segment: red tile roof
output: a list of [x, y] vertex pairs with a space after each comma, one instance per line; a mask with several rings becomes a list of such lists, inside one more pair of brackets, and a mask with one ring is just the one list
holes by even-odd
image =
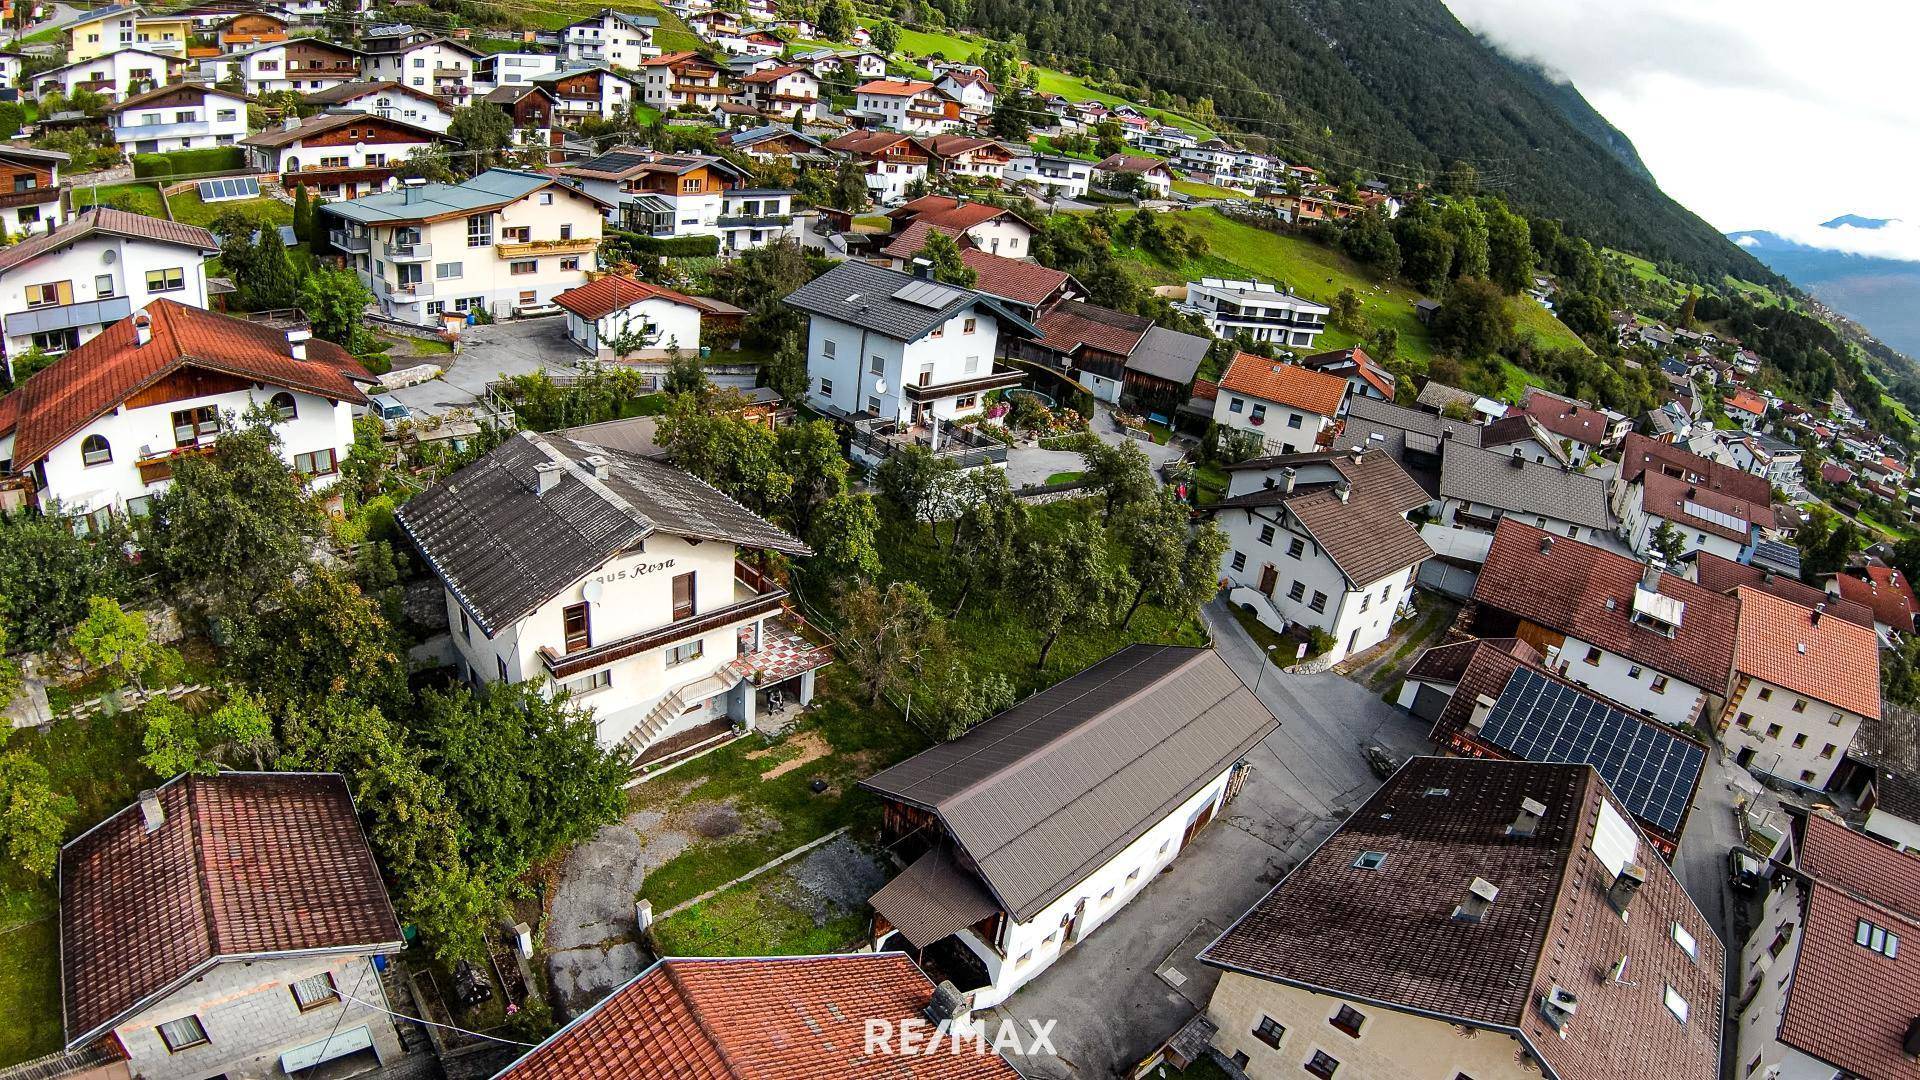
[[596, 320], [649, 299], [661, 299], [698, 308], [699, 304], [686, 295], [623, 275], [609, 275], [557, 294], [554, 298], [554, 304], [585, 319]]
[[1036, 307], [1055, 297], [1072, 279], [1068, 273], [1023, 260], [1010, 259], [967, 246], [961, 253], [961, 261], [976, 272], [975, 289], [1019, 304]]
[[1824, 461], [1820, 467], [1820, 476], [1826, 482], [1832, 484], [1845, 484], [1851, 482], [1854, 475], [1853, 471], [1844, 465], [1831, 461]]
[[1195, 378], [1193, 386], [1192, 396], [1194, 400], [1212, 401], [1217, 398], [1218, 386], [1216, 382], [1202, 378]]
[[1741, 389], [1726, 400], [1726, 407], [1730, 410], [1739, 410], [1757, 416], [1764, 415], [1767, 409], [1766, 401], [1756, 393], [1747, 389]]
[[1843, 598], [1835, 597], [1793, 578], [1772, 573], [1757, 567], [1732, 561], [1705, 551], [1698, 551], [1689, 556], [1694, 562], [1696, 582], [1714, 592], [1731, 595], [1738, 588], [1744, 586], [1768, 593], [1804, 607], [1812, 608], [1825, 604], [1827, 614], [1861, 626], [1872, 627], [1874, 616], [1870, 608]]
[[1354, 373], [1391, 402], [1395, 392], [1395, 377], [1374, 360], [1363, 349], [1356, 347], [1310, 355], [1299, 361], [1303, 366], [1317, 370], [1353, 363], [1355, 369]]
[[219, 251], [219, 241], [206, 229], [110, 208], [98, 207], [82, 211], [66, 224], [50, 232], [36, 235], [0, 251], [0, 272], [8, 271], [43, 253], [64, 249], [96, 233], [169, 244], [196, 249], [209, 254]]
[[[1563, 634], [1574, 637], [1715, 694], [1723, 693], [1732, 668], [1738, 601], [1666, 572], [1660, 575], [1658, 592], [1683, 603], [1682, 622], [1672, 638], [1650, 627], [1632, 622], [1633, 597], [1645, 567], [1631, 558], [1539, 530], [1510, 518], [1501, 519], [1474, 591], [1475, 600]], [[1547, 552], [1541, 550], [1542, 540], [1553, 540]]]
[[1898, 570], [1879, 565], [1868, 565], [1864, 570], [1866, 578], [1849, 572], [1836, 575], [1834, 581], [1842, 598], [1871, 608], [1877, 621], [1905, 634], [1915, 629], [1916, 611], [1920, 611], [1909, 582]]
[[855, 94], [869, 94], [881, 96], [912, 96], [935, 88], [933, 83], [921, 81], [905, 81], [883, 78], [868, 81], [855, 88]]
[[1143, 174], [1158, 172], [1171, 174], [1165, 160], [1145, 156], [1116, 153], [1108, 156], [1095, 164], [1094, 168], [1098, 171], [1107, 172], [1121, 172]]
[[864, 156], [877, 156], [901, 143], [909, 143], [917, 153], [912, 156], [924, 156], [927, 152], [925, 145], [919, 140], [902, 133], [870, 129], [849, 132], [839, 136], [825, 144], [830, 150]]
[[1676, 445], [1659, 441], [1636, 433], [1630, 433], [1623, 439], [1620, 476], [1623, 481], [1632, 482], [1648, 471], [1683, 478], [1690, 484], [1752, 503], [1771, 505], [1771, 489], [1766, 479], [1738, 468], [1691, 453]]
[[[1641, 505], [1648, 515], [1679, 524], [1683, 528], [1712, 534], [1744, 544], [1750, 539], [1755, 526], [1771, 524], [1774, 519], [1770, 502], [1755, 503], [1693, 484], [1684, 479], [1657, 472], [1642, 473]], [[1700, 516], [1690, 506], [1713, 511], [1745, 523], [1745, 527], [1734, 527], [1719, 519]]]
[[127, 807], [62, 848], [60, 866], [61, 963], [65, 1030], [70, 1044], [86, 1041], [214, 961], [301, 950], [398, 951], [402, 936], [343, 779], [335, 773], [229, 773], [209, 777], [183, 776], [158, 789], [165, 822], [148, 833], [139, 804]]
[[1006, 218], [1026, 224], [1014, 211], [988, 203], [971, 200], [962, 200], [940, 195], [927, 195], [906, 203], [886, 215], [895, 221], [928, 222], [950, 230], [965, 230], [990, 221]]
[[1235, 357], [1218, 383], [1222, 388], [1326, 417], [1335, 416], [1346, 390], [1344, 379], [1288, 363], [1240, 351]]
[[930, 234], [936, 232], [955, 239], [959, 247], [968, 248], [973, 242], [957, 229], [936, 224], [931, 221], [922, 219], [913, 221], [892, 238], [881, 253], [893, 258], [910, 259], [925, 248]]
[[[180, 304], [165, 298], [152, 301], [147, 308], [109, 327], [35, 375], [8, 396], [17, 419], [13, 460], [21, 466], [38, 460], [91, 421], [125, 402], [130, 396], [175, 371], [188, 367], [231, 374], [340, 401], [362, 403], [367, 397], [357, 384], [372, 378], [352, 356], [337, 345], [316, 338], [307, 342], [307, 360], [293, 359], [285, 331]], [[151, 320], [151, 340], [143, 346], [136, 343], [135, 319]]]
[[1879, 718], [1881, 705], [1877, 638], [1872, 630], [1838, 618], [1817, 617], [1813, 610], [1754, 588], [1741, 587], [1736, 591], [1739, 602], [1734, 671], [1771, 682], [1793, 692], [1869, 718]]
[[495, 1080], [666, 1080], [670, 1078], [752, 1078], [756, 1080], [810, 1080], [817, 1077], [886, 1080], [1018, 1080], [1019, 1074], [997, 1053], [953, 1052], [913, 1055], [865, 1052], [867, 1021], [923, 1020], [934, 986], [903, 953], [767, 958], [663, 959], [500, 1073]]
[[758, 70], [744, 77], [739, 81], [749, 84], [771, 84], [786, 76], [798, 73], [812, 75], [811, 70], [795, 65], [786, 65]]
[[1610, 429], [1610, 422], [1605, 413], [1535, 390], [1519, 408], [1533, 417], [1546, 429], [1556, 435], [1589, 446], [1599, 446], [1605, 442]]

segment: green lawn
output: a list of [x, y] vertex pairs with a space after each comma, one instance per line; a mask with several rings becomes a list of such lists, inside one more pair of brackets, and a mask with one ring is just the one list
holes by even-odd
[[268, 197], [222, 201], [209, 204], [202, 201], [196, 188], [174, 196], [168, 199], [175, 221], [207, 228], [217, 218], [230, 213], [243, 214], [257, 223], [276, 226], [292, 224], [292, 207], [288, 204]]
[[168, 216], [158, 187], [151, 183], [141, 182], [131, 182], [97, 187], [77, 185], [72, 192], [75, 208], [98, 204], [119, 207], [133, 212], [164, 219]]
[[785, 896], [794, 883], [777, 869], [653, 925], [653, 934], [662, 956], [731, 956], [816, 955], [852, 951], [864, 941], [868, 923], [865, 911], [835, 913], [817, 925], [805, 898]]
[[1078, 481], [1085, 475], [1084, 471], [1066, 471], [1050, 474], [1043, 483], [1048, 485]]
[[1179, 179], [1172, 182], [1172, 190], [1178, 194], [1182, 194], [1201, 199], [1244, 199], [1250, 197], [1244, 192], [1191, 179]]

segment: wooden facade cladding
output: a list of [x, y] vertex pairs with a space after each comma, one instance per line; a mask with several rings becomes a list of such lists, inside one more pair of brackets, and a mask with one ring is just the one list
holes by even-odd
[[562, 655], [547, 647], [541, 648], [541, 658], [550, 675], [556, 679], [566, 679], [604, 665], [737, 623], [778, 612], [787, 594], [784, 589], [668, 624], [650, 631], [609, 642], [583, 651]]
[[424, 144], [430, 140], [415, 131], [405, 130], [381, 117], [373, 116], [366, 119], [363, 123], [303, 137], [297, 143], [301, 148], [310, 149], [339, 146], [349, 147], [359, 144], [413, 143]]
[[256, 385], [250, 380], [220, 372], [183, 367], [128, 397], [123, 406], [128, 409], [154, 406], [191, 398], [245, 391]]

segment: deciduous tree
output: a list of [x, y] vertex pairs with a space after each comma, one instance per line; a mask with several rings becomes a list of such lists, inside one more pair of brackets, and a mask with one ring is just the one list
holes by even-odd
[[265, 425], [251, 424], [221, 433], [210, 456], [181, 458], [174, 464], [172, 484], [151, 503], [150, 513], [143, 519], [144, 549], [169, 578], [240, 606], [289, 578], [296, 567], [306, 564], [324, 520], [307, 489], [279, 455], [279, 437]]
[[963, 261], [958, 243], [952, 236], [938, 230], [930, 230], [916, 258], [927, 260], [931, 265], [934, 280], [964, 288], [972, 288], [978, 280], [978, 273]]
[[58, 864], [60, 848], [69, 822], [79, 809], [74, 798], [55, 789], [45, 765], [17, 749], [0, 755], [0, 848], [9, 863], [31, 875], [43, 878], [52, 876]]
[[996, 599], [1012, 587], [1018, 577], [1019, 540], [1029, 524], [1028, 508], [1014, 495], [1003, 469], [983, 468], [963, 473], [957, 484], [956, 501], [963, 507], [955, 528], [951, 556], [961, 588], [953, 610], [955, 618], [976, 590]]
[[865, 582], [843, 593], [838, 604], [842, 623], [836, 647], [867, 693], [869, 705], [878, 705], [884, 695], [906, 689], [919, 674], [925, 659], [947, 647], [945, 624], [935, 612], [926, 591], [911, 582], [893, 582], [883, 589]]
[[121, 548], [123, 537], [116, 532], [80, 536], [60, 517], [21, 513], [0, 516], [0, 623], [9, 629], [11, 646], [25, 650], [42, 650], [54, 644], [60, 634], [86, 616], [91, 597], [127, 597], [132, 591], [132, 571]]
[[1112, 445], [1097, 441], [1085, 453], [1087, 467], [1084, 476], [1086, 482], [1101, 493], [1103, 500], [1103, 519], [1111, 521], [1116, 512], [1151, 498], [1159, 485], [1152, 472], [1151, 462], [1143, 451], [1129, 442]]
[[1120, 625], [1127, 627], [1143, 602], [1148, 601], [1182, 615], [1190, 615], [1215, 592], [1220, 576], [1220, 565], [1229, 543], [1224, 533], [1210, 520], [1190, 528], [1187, 507], [1171, 490], [1162, 488], [1157, 497], [1137, 504], [1122, 519], [1117, 534], [1129, 553], [1131, 573], [1138, 585]]
[[814, 514], [807, 540], [815, 554], [806, 564], [810, 573], [820, 574], [830, 581], [866, 580], [878, 574], [882, 568], [878, 549], [879, 515], [871, 496], [863, 493], [841, 492], [821, 503]]
[[161, 647], [151, 639], [151, 629], [145, 617], [137, 612], [127, 612], [114, 599], [96, 596], [88, 599], [86, 617], [73, 629], [72, 642], [74, 648], [91, 668], [113, 670], [137, 685], [143, 685], [143, 677], [156, 661]]
[[1022, 594], [1029, 621], [1040, 630], [1043, 639], [1036, 666], [1043, 667], [1063, 631], [1107, 625], [1112, 620], [1117, 603], [1133, 586], [1129, 577], [1108, 554], [1105, 539], [1093, 522], [1075, 521], [1053, 536], [1030, 530], [1022, 545]]

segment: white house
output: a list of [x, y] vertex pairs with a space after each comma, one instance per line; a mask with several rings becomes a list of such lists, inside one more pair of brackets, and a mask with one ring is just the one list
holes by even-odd
[[882, 78], [863, 83], [855, 89], [855, 110], [875, 118], [881, 126], [906, 134], [927, 135], [944, 133], [959, 124], [959, 104], [930, 82]]
[[1116, 152], [1094, 164], [1094, 172], [1097, 181], [1103, 180], [1103, 187], [1118, 188], [1123, 177], [1137, 186], [1139, 193], [1145, 197], [1163, 199], [1171, 197], [1174, 176], [1165, 161], [1157, 158]]
[[1864, 831], [1908, 853], [1920, 854], [1920, 785], [1907, 776], [1882, 769], [1875, 774], [1867, 795], [1860, 803], [1867, 813], [1863, 826]]
[[276, 7], [304, 23], [324, 25], [329, 19], [338, 17], [343, 11], [352, 16], [365, 16], [371, 12], [373, 0], [279, 0]]
[[501, 87], [518, 87], [531, 83], [536, 77], [558, 71], [561, 65], [559, 56], [551, 52], [505, 51], [485, 55], [476, 60], [474, 67], [475, 92], [481, 96]]
[[887, 74], [887, 59], [876, 52], [844, 50], [820, 49], [795, 56], [795, 62], [807, 66], [818, 74], [831, 74], [846, 70], [862, 80], [878, 79]]
[[860, 785], [880, 798], [883, 843], [906, 868], [871, 896], [876, 949], [907, 948], [944, 974], [976, 1011], [1001, 1003], [1098, 930], [1171, 865], [1210, 821], [1225, 816], [1247, 757], [1279, 724], [1211, 649], [1144, 644], [1129, 646], [1065, 681], [1028, 697], [962, 735], [870, 777]]
[[629, 230], [656, 237], [711, 235], [721, 237], [721, 251], [732, 253], [793, 235], [792, 191], [742, 187], [748, 174], [723, 157], [688, 153], [662, 153], [640, 148], [616, 146], [589, 160], [557, 170], [557, 174], [607, 204], [609, 220]]
[[834, 417], [880, 418], [909, 428], [979, 412], [988, 391], [1018, 385], [1024, 376], [1019, 371], [994, 369], [1001, 333], [1039, 336], [1036, 328], [991, 296], [857, 261], [842, 262], [786, 297], [786, 303], [809, 315], [807, 353], [809, 406]]
[[904, 201], [907, 191], [928, 176], [931, 156], [921, 139], [892, 131], [858, 130], [837, 137], [826, 144], [827, 150], [849, 157], [860, 165], [865, 173], [869, 195], [878, 205], [892, 205]]
[[1086, 195], [1092, 180], [1093, 163], [1080, 159], [1057, 155], [1016, 151], [1005, 168], [1004, 179], [1011, 184], [1029, 186], [1035, 189], [1046, 199], [1076, 199]]
[[938, 73], [933, 85], [952, 99], [958, 102], [963, 112], [978, 114], [992, 113], [997, 99], [997, 89], [982, 71], [949, 68]]
[[1229, 539], [1220, 574], [1230, 583], [1230, 601], [1251, 605], [1258, 619], [1277, 632], [1299, 625], [1326, 633], [1333, 643], [1328, 654], [1334, 662], [1383, 642], [1410, 596], [1419, 565], [1433, 553], [1406, 515], [1427, 504], [1428, 496], [1397, 462], [1381, 450], [1362, 450], [1289, 454], [1246, 461], [1230, 467], [1227, 496], [1205, 508]]
[[1258, 434], [1267, 454], [1290, 454], [1315, 450], [1323, 433], [1332, 427], [1345, 397], [1346, 383], [1343, 378], [1242, 351], [1238, 352], [1219, 381], [1212, 420], [1222, 427]]
[[753, 72], [740, 80], [741, 89], [750, 103], [765, 116], [786, 120], [816, 120], [823, 114], [825, 101], [820, 81], [812, 71], [798, 65], [781, 65]]
[[302, 93], [316, 92], [360, 79], [360, 56], [354, 50], [319, 39], [301, 37], [285, 40], [269, 41], [198, 61], [199, 77], [209, 83], [224, 83], [237, 76], [241, 79], [245, 93], [251, 96], [287, 91]]
[[888, 212], [887, 216], [894, 232], [882, 253], [897, 260], [910, 257], [924, 248], [929, 231], [939, 231], [954, 239], [963, 247], [968, 246], [1007, 258], [1029, 258], [1036, 228], [1013, 211], [989, 203], [938, 195], [924, 195]]
[[[615, 273], [559, 294], [554, 302], [567, 313], [567, 336], [597, 359], [608, 361], [664, 357], [682, 353], [699, 353], [702, 307], [686, 295]], [[616, 352], [611, 343], [626, 344], [625, 350]]]
[[40, 149], [16, 143], [0, 143], [0, 232], [10, 236], [47, 232], [61, 224], [63, 219], [60, 168], [71, 159], [67, 153]]
[[190, 65], [184, 58], [135, 48], [121, 48], [114, 51], [41, 72], [31, 77], [33, 93], [41, 96], [54, 89], [70, 98], [77, 91], [86, 90], [116, 100], [175, 81], [183, 75]]
[[412, 1067], [395, 1029], [378, 968], [405, 944], [345, 781], [338, 773], [224, 772], [173, 778], [63, 846], [60, 856], [59, 952], [65, 1044], [75, 1050], [105, 1044], [115, 1061], [94, 1075], [193, 1080], [211, 1076], [302, 1075], [325, 1063], [325, 1075], [352, 1075], [385, 1065]]
[[568, 65], [609, 65], [621, 68], [635, 68], [647, 57], [659, 53], [653, 43], [654, 33], [659, 24], [657, 17], [617, 11], [608, 8], [568, 25], [560, 33], [564, 59]]
[[1179, 127], [1164, 124], [1146, 128], [1128, 128], [1123, 131], [1124, 139], [1145, 153], [1166, 158], [1174, 158], [1184, 150], [1199, 145], [1199, 140], [1197, 136]]
[[455, 107], [467, 104], [474, 92], [473, 68], [482, 53], [453, 39], [418, 31], [370, 37], [364, 43], [362, 74], [367, 81], [391, 81], [439, 98]]
[[283, 188], [303, 186], [322, 199], [355, 198], [385, 190], [393, 184], [393, 168], [418, 150], [440, 142], [432, 130], [360, 112], [332, 112], [283, 121], [281, 126], [242, 139], [251, 168], [279, 175]]
[[398, 121], [443, 135], [451, 124], [452, 107], [445, 101], [396, 81], [346, 83], [304, 96], [303, 103], [328, 111], [353, 111]]
[[732, 98], [732, 90], [727, 82], [725, 70], [721, 66], [694, 52], [684, 51], [655, 57], [641, 63], [641, 99], [646, 105], [664, 111], [687, 107], [710, 109]]
[[493, 169], [459, 184], [408, 182], [398, 191], [322, 205], [322, 220], [329, 222], [331, 246], [348, 254], [349, 262], [374, 292], [376, 302], [391, 316], [422, 326], [438, 326], [444, 315], [486, 309], [497, 317], [552, 313], [554, 296], [584, 283], [604, 230], [606, 203], [549, 175], [506, 169]]
[[246, 136], [248, 128], [245, 97], [190, 82], [165, 86], [127, 97], [108, 111], [112, 135], [125, 154], [150, 153], [231, 145]]
[[1790, 498], [1802, 498], [1806, 493], [1802, 468], [1804, 455], [1799, 447], [1775, 436], [1756, 431], [1748, 431], [1742, 436], [1730, 439], [1727, 447], [1732, 465], [1766, 480], [1771, 487], [1779, 489]]
[[1223, 339], [1232, 339], [1243, 333], [1258, 341], [1269, 341], [1286, 347], [1311, 349], [1324, 328], [1331, 308], [1303, 299], [1277, 286], [1255, 280], [1246, 281], [1208, 278], [1187, 284], [1186, 308], [1206, 321], [1210, 332]]
[[1733, 678], [1718, 724], [1722, 742], [1739, 764], [1814, 792], [1825, 791], [1863, 723], [1881, 718], [1878, 640], [1873, 629], [1825, 613], [1821, 608], [1809, 608], [1757, 588], [1740, 586]]
[[1363, 348], [1355, 347], [1310, 355], [1299, 360], [1301, 366], [1341, 377], [1347, 381], [1346, 399], [1342, 404], [1342, 414], [1347, 411], [1348, 403], [1356, 397], [1391, 403], [1395, 398], [1396, 378], [1390, 371], [1370, 357]]
[[1492, 534], [1500, 520], [1511, 517], [1562, 537], [1603, 544], [1612, 537], [1614, 523], [1609, 510], [1607, 482], [1603, 478], [1573, 471], [1558, 463], [1544, 463], [1526, 457], [1520, 447], [1489, 449], [1475, 446], [1468, 440], [1448, 438], [1442, 442], [1437, 522], [1452, 528]]
[[88, 208], [65, 225], [0, 250], [0, 323], [4, 323], [6, 353], [10, 359], [33, 347], [54, 355], [74, 349], [160, 296], [197, 309], [208, 306], [204, 258], [217, 253], [220, 242], [205, 229], [109, 208]]
[[545, 678], [591, 712], [600, 743], [636, 763], [658, 742], [699, 729], [715, 738], [746, 729], [782, 701], [804, 705], [811, 697], [814, 672], [830, 655], [805, 640], [781, 618], [788, 592], [770, 575], [741, 560], [757, 551], [809, 555], [807, 547], [703, 483], [670, 466], [557, 434], [521, 432], [469, 467], [410, 500], [397, 517], [442, 583], [462, 678], [475, 684]]
[[558, 112], [563, 116], [575, 118], [616, 118], [624, 115], [643, 99], [643, 85], [605, 65], [586, 68], [568, 68], [533, 77], [532, 83], [545, 89], [554, 97]]
[[37, 501], [86, 527], [116, 516], [144, 514], [149, 499], [169, 480], [176, 460], [209, 451], [225, 423], [255, 407], [275, 410], [283, 458], [316, 488], [330, 486], [353, 439], [351, 408], [367, 403], [362, 387], [373, 380], [349, 353], [302, 330], [289, 331], [160, 299], [115, 324], [28, 379], [0, 402], [0, 451], [11, 475], [31, 477]]

